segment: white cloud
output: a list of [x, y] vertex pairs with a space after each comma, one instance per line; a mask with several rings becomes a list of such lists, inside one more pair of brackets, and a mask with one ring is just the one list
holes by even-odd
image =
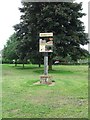
[[7, 40], [10, 36], [12, 33], [13, 35], [14, 30], [12, 26], [18, 23], [19, 23], [20, 16], [20, 12], [19, 12], [18, 8], [21, 4], [22, 3], [18, 0], [8, 0], [4, 1], [0, 1], [0, 51], [2, 49], [5, 44]]
[[[87, 16], [83, 16], [81, 19], [81, 20], [84, 24], [85, 28], [85, 32], [88, 33], [88, 4], [89, 0], [84, 1], [86, 0], [77, 0], [75, 1], [79, 3], [82, 2], [82, 8], [83, 8], [82, 12], [87, 14], [85, 15]], [[88, 50], [88, 45], [83, 45], [85, 46], [80, 46], [83, 48], [87, 50]]]

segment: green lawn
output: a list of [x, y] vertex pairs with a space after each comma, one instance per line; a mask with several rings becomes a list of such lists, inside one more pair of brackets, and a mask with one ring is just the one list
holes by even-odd
[[53, 66], [53, 70], [48, 73], [53, 76], [53, 80], [55, 81], [55, 85], [54, 86], [42, 85], [34, 85], [35, 82], [39, 81], [39, 77], [43, 74], [43, 66], [40, 68], [38, 68], [38, 65], [26, 65], [24, 70], [23, 68], [22, 70], [22, 66], [14, 67], [14, 65], [3, 65], [3, 71], [2, 69], [3, 75], [3, 85], [2, 89], [3, 93], [2, 104], [2, 117], [5, 118], [53, 118], [88, 118], [88, 66], [69, 66], [59, 65]]

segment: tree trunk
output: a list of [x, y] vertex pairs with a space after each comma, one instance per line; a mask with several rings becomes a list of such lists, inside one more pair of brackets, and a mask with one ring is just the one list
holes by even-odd
[[39, 63], [39, 69], [41, 67], [41, 63]]
[[53, 57], [49, 56], [49, 68], [47, 69], [52, 70], [52, 58]]
[[39, 69], [41, 66], [41, 54], [39, 54], [38, 61]]
[[17, 67], [17, 58], [15, 61], [15, 67]]
[[40, 69], [41, 65], [41, 57], [39, 60], [39, 65], [38, 63]]
[[23, 61], [23, 69], [24, 67], [24, 59]]

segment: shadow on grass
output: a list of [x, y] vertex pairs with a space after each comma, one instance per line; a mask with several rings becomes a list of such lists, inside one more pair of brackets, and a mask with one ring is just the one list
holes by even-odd
[[[15, 67], [16, 69], [21, 70], [31, 70], [36, 73], [41, 74], [45, 73], [44, 72], [44, 67], [42, 65], [39, 69], [38, 65], [32, 66], [26, 66], [28, 65], [24, 66], [24, 69], [23, 66], [19, 66]], [[49, 75], [50, 73], [53, 74], [72, 74], [73, 72], [74, 71], [66, 70], [60, 70], [52, 69], [54, 70], [49, 70]], [[13, 67], [13, 66], [12, 65], [12, 67]]]
[[16, 69], [24, 70], [29, 69], [29, 70], [32, 69], [38, 69], [38, 67], [23, 67], [25, 68], [21, 67], [16, 67]]
[[[25, 66], [23, 69], [23, 66], [18, 66], [14, 68], [17, 68], [15, 69], [23, 70], [30, 69], [28, 70], [33, 69], [31, 70], [38, 69], [38, 70], [41, 69], [37, 66]], [[42, 67], [41, 66], [41, 68], [42, 68]]]
[[[72, 71], [60, 70], [49, 70], [49, 73], [54, 74], [72, 74], [73, 72]], [[34, 70], [33, 72], [38, 73], [39, 73], [39, 74], [44, 72], [44, 70], [42, 70], [36, 69], [38, 70]]]

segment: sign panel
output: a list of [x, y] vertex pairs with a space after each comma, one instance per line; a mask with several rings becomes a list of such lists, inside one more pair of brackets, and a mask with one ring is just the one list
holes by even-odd
[[39, 52], [53, 52], [53, 33], [51, 32], [49, 33], [40, 33], [39, 36], [40, 37], [39, 44]]
[[52, 37], [53, 35], [53, 33], [40, 33], [39, 36], [42, 37]]
[[52, 40], [47, 39], [49, 40], [45, 39], [40, 39], [39, 42], [39, 52], [53, 52], [53, 40], [51, 39]]

